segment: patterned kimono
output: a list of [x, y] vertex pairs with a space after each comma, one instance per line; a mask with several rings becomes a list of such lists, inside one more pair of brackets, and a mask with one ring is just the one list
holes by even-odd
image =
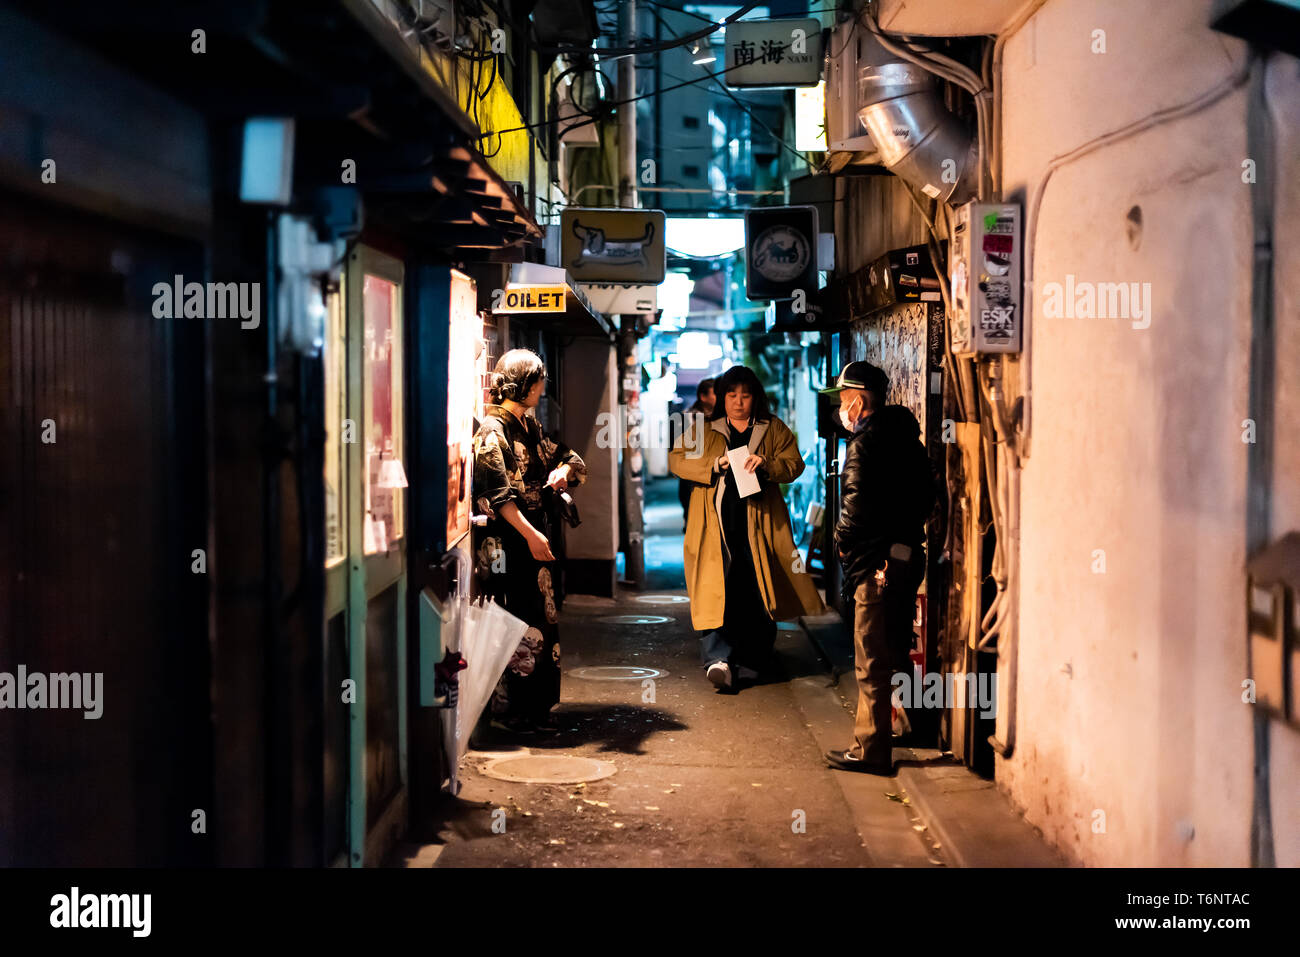
[[491, 710], [494, 718], [542, 720], [560, 698], [560, 650], [553, 584], [554, 562], [537, 562], [520, 533], [500, 515], [500, 508], [512, 500], [531, 524], [555, 543], [543, 491], [551, 471], [565, 463], [573, 467], [570, 487], [583, 483], [588, 470], [578, 454], [545, 435], [536, 419], [528, 414], [523, 423], [503, 406], [489, 405], [473, 443], [472, 495], [479, 512], [490, 515], [486, 526], [475, 528], [475, 571], [483, 592], [530, 626], [492, 695]]

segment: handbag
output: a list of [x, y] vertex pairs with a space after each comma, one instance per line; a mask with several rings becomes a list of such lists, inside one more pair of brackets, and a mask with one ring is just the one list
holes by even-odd
[[548, 486], [545, 490], [548, 496], [548, 510], [552, 515], [556, 515], [571, 527], [576, 528], [582, 523], [576, 504], [567, 491], [556, 491]]

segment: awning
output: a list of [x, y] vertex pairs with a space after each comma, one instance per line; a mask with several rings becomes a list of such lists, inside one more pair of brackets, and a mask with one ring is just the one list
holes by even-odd
[[[500, 177], [477, 148], [479, 129], [432, 71], [427, 49], [418, 43], [414, 29], [403, 29], [391, 4], [376, 4], [375, 0], [342, 0], [342, 5], [426, 99], [435, 105], [460, 134], [430, 142], [427, 155], [419, 156], [419, 171], [412, 174], [403, 169], [386, 169], [367, 192], [407, 194], [379, 211], [383, 216], [396, 216], [427, 232], [423, 240], [446, 248], [493, 249], [543, 237], [544, 232], [513, 187]], [[404, 140], [403, 117], [398, 116], [392, 126], [385, 129], [388, 142]], [[408, 193], [433, 192], [421, 203]]]
[[[180, 5], [170, 0], [139, 0], [126, 7], [89, 0], [69, 0], [56, 6], [42, 0], [14, 0], [26, 14], [134, 72], [170, 96], [231, 127], [251, 116], [291, 117], [295, 120], [294, 193], [299, 201], [328, 190], [361, 191], [368, 220], [399, 229], [414, 242], [445, 249], [497, 249], [544, 236], [517, 190], [499, 176], [477, 148], [479, 129], [436, 73], [435, 58], [449, 55], [425, 50], [399, 24], [403, 8], [385, 0], [341, 0], [337, 3], [267, 3], [263, 0], [198, 0]], [[193, 53], [190, 33], [202, 26], [207, 53]], [[343, 161], [355, 163], [355, 186], [340, 176]]]

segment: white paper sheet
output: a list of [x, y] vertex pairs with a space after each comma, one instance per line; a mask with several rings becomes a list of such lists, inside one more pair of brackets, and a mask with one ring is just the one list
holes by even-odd
[[756, 493], [760, 490], [760, 485], [757, 475], [744, 469], [744, 464], [751, 454], [748, 448], [743, 446], [738, 448], [728, 450], [727, 455], [731, 469], [735, 474], [735, 480], [739, 496], [743, 498]]

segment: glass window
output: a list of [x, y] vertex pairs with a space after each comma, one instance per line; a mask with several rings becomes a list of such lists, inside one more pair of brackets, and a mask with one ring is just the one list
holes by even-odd
[[363, 288], [364, 336], [364, 382], [366, 413], [365, 453], [366, 457], [366, 507], [364, 553], [372, 554], [388, 551], [391, 544], [401, 538], [404, 530], [403, 489], [407, 483], [404, 471], [402, 440], [402, 364], [400, 310], [400, 287], [397, 283], [366, 273]]
[[344, 507], [346, 496], [343, 481], [344, 474], [342, 430], [345, 418], [346, 346], [344, 315], [345, 296], [341, 288], [327, 295], [326, 329], [323, 353], [324, 375], [325, 430], [324, 484], [325, 488], [325, 567], [332, 567], [345, 559], [347, 550], [347, 527]]

